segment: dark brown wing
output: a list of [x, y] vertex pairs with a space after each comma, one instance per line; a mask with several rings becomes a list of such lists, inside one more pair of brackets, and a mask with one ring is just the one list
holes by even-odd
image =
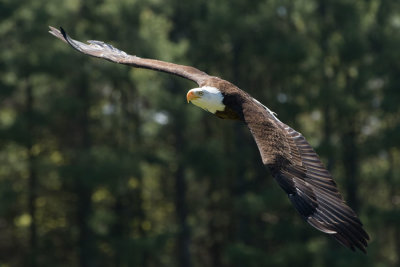
[[271, 171], [275, 179], [288, 195], [291, 201], [304, 220], [320, 231], [330, 234], [343, 245], [353, 250], [357, 248], [365, 253], [369, 236], [364, 230], [360, 221], [355, 213], [343, 200], [332, 177], [322, 164], [317, 154], [302, 135], [278, 120], [273, 113], [259, 103], [259, 102], [243, 104], [243, 114], [246, 123], [254, 137], [261, 154], [263, 162]]
[[112, 46], [101, 41], [93, 41], [95, 40], [88, 41], [89, 45], [70, 38], [62, 28], [59, 30], [53, 27], [49, 26], [49, 33], [67, 43], [80, 52], [95, 57], [102, 58], [115, 63], [123, 64], [139, 68], [149, 69], [163, 72], [176, 75], [193, 81], [200, 85], [211, 76], [193, 67], [175, 64], [157, 60], [141, 58], [136, 56], [130, 55]]

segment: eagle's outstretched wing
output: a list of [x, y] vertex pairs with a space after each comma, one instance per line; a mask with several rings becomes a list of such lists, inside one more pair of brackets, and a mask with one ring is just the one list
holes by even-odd
[[290, 200], [303, 219], [317, 229], [331, 235], [345, 246], [353, 250], [357, 248], [366, 253], [367, 242], [369, 238], [356, 214], [344, 201], [332, 177], [323, 165], [313, 149], [301, 134], [278, 120], [271, 111], [264, 107], [256, 100], [252, 103], [244, 104], [243, 113], [245, 122], [251, 131], [260, 151], [263, 162], [271, 171], [274, 178], [287, 194]]
[[93, 41], [95, 40], [88, 41], [89, 45], [70, 38], [62, 28], [59, 30], [53, 27], [49, 26], [49, 33], [67, 43], [80, 52], [95, 57], [102, 58], [115, 63], [123, 64], [139, 68], [149, 69], [163, 72], [176, 75], [193, 81], [197, 83], [200, 86], [211, 76], [193, 67], [187, 66], [151, 59], [142, 58], [132, 55], [130, 55], [112, 46], [101, 41]]

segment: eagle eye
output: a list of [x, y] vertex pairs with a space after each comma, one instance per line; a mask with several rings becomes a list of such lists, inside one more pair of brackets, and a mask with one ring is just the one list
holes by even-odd
[[198, 93], [199, 96], [203, 96], [204, 94], [204, 92], [200, 91]]

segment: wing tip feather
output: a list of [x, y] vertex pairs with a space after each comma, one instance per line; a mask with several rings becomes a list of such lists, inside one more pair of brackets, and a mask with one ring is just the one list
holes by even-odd
[[365, 254], [367, 254], [367, 249], [368, 245], [365, 239], [361, 239], [357, 241], [359, 242], [354, 242], [351, 240], [350, 240], [344, 235], [340, 233], [339, 233], [331, 235], [339, 242], [339, 243], [348, 248], [352, 250], [352, 251], [356, 251], [356, 248]]
[[342, 225], [332, 224], [327, 222], [321, 216], [322, 220], [310, 216], [307, 221], [310, 225], [323, 232], [327, 234], [331, 235], [340, 243], [344, 246], [354, 251], [358, 249], [367, 255], [367, 251], [369, 236], [362, 227], [360, 224], [356, 229], [350, 229]]
[[49, 25], [48, 28], [49, 26], [49, 30], [48, 32], [55, 37], [61, 40], [66, 43], [68, 43], [67, 39], [63, 36], [62, 32], [58, 29]]
[[[361, 224], [352, 226], [345, 224], [335, 223], [326, 218], [327, 215], [322, 216], [322, 217], [317, 214], [314, 214], [307, 218], [307, 222], [312, 226], [317, 229], [327, 234], [331, 235], [344, 246], [354, 251], [358, 249], [366, 254], [366, 249], [368, 246], [369, 236], [363, 228]], [[320, 216], [319, 220], [316, 216]]]
[[67, 39], [67, 35], [64, 29], [60, 26], [59, 29], [60, 27], [60, 31], [64, 38]]

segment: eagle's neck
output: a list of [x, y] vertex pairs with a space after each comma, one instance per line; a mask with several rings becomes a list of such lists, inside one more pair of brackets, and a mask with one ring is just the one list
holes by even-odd
[[238, 120], [243, 120], [239, 114], [235, 111], [229, 107], [224, 107], [226, 108], [222, 111], [218, 111], [214, 114], [218, 117], [223, 119]]

